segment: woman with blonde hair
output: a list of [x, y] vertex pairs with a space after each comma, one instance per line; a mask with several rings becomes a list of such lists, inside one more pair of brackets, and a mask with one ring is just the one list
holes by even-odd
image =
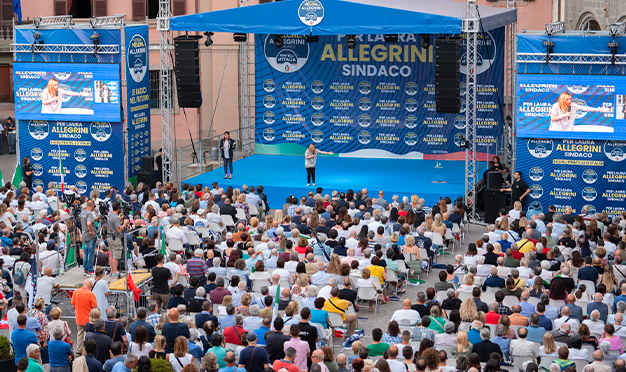
[[[374, 280], [371, 276], [371, 271], [367, 268], [361, 269], [362, 278], [357, 279], [357, 289], [362, 287], [367, 288], [374, 288], [379, 291], [380, 285], [379, 280]], [[373, 306], [374, 300], [369, 300], [369, 311], [372, 312], [373, 310]]]
[[283, 215], [282, 210], [278, 209], [275, 212], [274, 216], [274, 220], [277, 221], [278, 221], [279, 224], [283, 222]]
[[447, 231], [447, 227], [443, 224], [442, 215], [439, 213], [437, 213], [434, 218], [434, 223], [432, 228], [432, 232], [435, 233], [440, 233], [442, 237], [445, 237]]
[[473, 346], [468, 340], [467, 332], [463, 330], [457, 333], [457, 340], [456, 344], [451, 346], [451, 353], [453, 357], [457, 358], [460, 356], [464, 356], [469, 358], [469, 356], [472, 352]]
[[250, 214], [249, 207], [245, 199], [246, 199], [245, 194], [239, 194], [236, 199], [236, 201], [233, 206], [237, 209], [243, 209], [246, 217], [246, 221], [249, 221], [251, 216]]
[[330, 258], [330, 262], [327, 267], [326, 269], [326, 273], [331, 274], [341, 275], [340, 267], [341, 265], [341, 261], [338, 255], [336, 254], [332, 254]]
[[247, 230], [247, 233], [252, 237], [259, 234], [259, 231], [258, 231], [260, 223], [258, 218], [256, 217], [252, 217], [250, 220], [250, 225]]
[[433, 224], [433, 217], [431, 214], [427, 214], [425, 218], [426, 228], [427, 231], [432, 232]]
[[193, 356], [188, 353], [188, 348], [187, 339], [183, 336], [178, 336], [175, 340], [174, 348], [174, 353], [170, 353], [166, 355], [166, 360], [168, 360], [172, 367], [175, 372], [181, 372], [186, 365], [193, 363]]
[[317, 211], [313, 211], [311, 214], [309, 222], [309, 226], [311, 230], [316, 229], [319, 224], [320, 226], [319, 219], [319, 214]]
[[470, 293], [472, 292], [474, 287], [475, 287], [474, 282], [475, 282], [474, 275], [471, 273], [467, 273], [464, 279], [464, 284], [460, 285], [457, 290], [459, 292], [466, 292]]
[[30, 318], [34, 318], [41, 325], [41, 329], [36, 330], [36, 334], [39, 340], [39, 344], [44, 348], [47, 343], [49, 338], [48, 327], [48, 318], [43, 312], [45, 305], [45, 301], [43, 298], [37, 297], [34, 302], [34, 308], [28, 311], [26, 315]]
[[[397, 244], [399, 237], [397, 233], [393, 233], [390, 238], [390, 242], [385, 245], [386, 250], [387, 249], [391, 248], [393, 244]], [[406, 235], [405, 238], [405, 247], [406, 245], [406, 238], [411, 235]]]
[[[62, 310], [58, 307], [54, 307], [50, 312], [50, 316], [52, 320], [48, 322], [48, 333], [52, 336], [54, 328], [60, 328], [64, 331], [62, 338], [63, 340], [67, 340], [71, 335], [71, 331], [66, 321], [60, 319], [62, 314]], [[73, 345], [73, 342], [70, 344]]]
[[550, 332], [546, 332], [543, 336], [543, 346], [540, 346], [538, 352], [538, 356], [543, 357], [558, 357], [557, 349], [555, 343], [553, 336]]
[[159, 335], [155, 337], [154, 342], [154, 349], [149, 352], [149, 358], [154, 359], [166, 359], [166, 354], [164, 350], [166, 344], [166, 340], [164, 336], [160, 335]]
[[509, 229], [509, 217], [507, 216], [502, 216], [500, 224], [501, 224], [501, 228], [500, 229], [505, 232], [507, 232]]
[[445, 200], [441, 200], [437, 203], [438, 207], [439, 205], [440, 211], [438, 214], [444, 215], [443, 214], [448, 212], [447, 202], [446, 204]]
[[312, 142], [308, 148], [305, 152], [305, 166], [307, 174], [307, 185], [305, 186], [310, 186], [312, 181], [313, 186], [315, 186], [315, 172], [317, 156], [319, 154], [323, 154], [332, 155], [334, 152], [327, 152], [316, 149], [316, 147]]
[[468, 298], [463, 301], [459, 310], [462, 322], [470, 322], [474, 321], [478, 313], [476, 305], [472, 298]]
[[94, 323], [97, 319], [101, 319], [102, 318], [102, 314], [100, 309], [96, 307], [97, 308], [92, 308], [89, 314], [89, 320], [86, 322], [85, 327], [85, 333], [92, 332], [96, 331], [95, 330]]
[[519, 220], [520, 218], [520, 213], [522, 209], [522, 203], [519, 201], [515, 201], [514, 204], [513, 209], [511, 209], [508, 214], [508, 215], [511, 220]]
[[163, 331], [163, 325], [167, 323], [170, 323], [170, 319], [166, 311], [165, 313], [161, 314], [158, 324], [155, 327], [154, 326], [156, 335], [161, 335]]
[[304, 274], [299, 274], [296, 279], [296, 283], [292, 286], [291, 291], [292, 296], [298, 296], [302, 298], [306, 297], [309, 284], [309, 279], [308, 275], [303, 273]]
[[252, 297], [250, 293], [244, 293], [241, 298], [240, 300], [241, 304], [237, 309], [237, 313], [240, 314], [245, 317], [250, 315], [249, 307], [252, 300]]
[[614, 293], [617, 282], [617, 280], [614, 274], [612, 265], [607, 265], [604, 267], [604, 271], [602, 275], [601, 282], [603, 284], [606, 286], [606, 292], [609, 293]]

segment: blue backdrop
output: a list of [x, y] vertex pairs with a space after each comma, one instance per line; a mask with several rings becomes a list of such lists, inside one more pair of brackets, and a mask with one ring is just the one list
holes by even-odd
[[124, 31], [125, 36], [126, 56], [127, 108], [128, 140], [129, 163], [128, 168], [128, 177], [132, 179], [141, 168], [141, 157], [151, 155], [150, 132], [150, 105], [148, 43], [148, 26], [143, 24], [138, 26], [127, 26]]
[[[320, 150], [337, 152], [342, 156], [429, 158], [433, 154], [450, 154], [463, 152], [455, 143], [458, 134], [465, 134], [465, 116], [464, 105], [461, 114], [436, 114], [434, 91], [434, 46], [427, 49], [419, 48], [419, 35], [401, 35], [398, 44], [385, 43], [383, 35], [364, 35], [357, 37], [357, 47], [351, 50], [346, 47], [345, 36], [321, 36], [318, 43], [306, 43], [302, 36], [285, 36], [283, 48], [276, 48], [273, 36], [255, 35], [256, 66], [256, 153], [301, 155], [309, 144], [315, 143]], [[481, 43], [478, 77], [477, 133], [479, 148], [489, 144], [491, 154], [502, 134], [501, 116], [496, 95], [502, 100], [504, 29], [492, 30]], [[464, 72], [465, 50], [463, 46], [461, 53], [462, 72]], [[431, 35], [431, 44], [437, 38], [444, 35]], [[463, 74], [460, 81], [466, 81]]]

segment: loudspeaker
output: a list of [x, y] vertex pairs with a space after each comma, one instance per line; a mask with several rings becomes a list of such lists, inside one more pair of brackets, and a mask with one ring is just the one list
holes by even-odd
[[434, 46], [435, 48], [435, 88], [436, 110], [439, 113], [459, 113], [461, 109], [460, 74], [460, 39], [456, 38], [441, 38], [435, 40]]
[[141, 159], [141, 171], [144, 172], [154, 172], [154, 157], [148, 156], [143, 156]]
[[151, 189], [152, 188], [154, 187], [156, 182], [153, 185], [153, 172], [147, 172], [143, 171], [137, 173], [137, 183], [142, 182], [147, 185], [149, 185]]
[[498, 189], [502, 187], [503, 181], [502, 173], [497, 171], [489, 171], [491, 172], [487, 172], [486, 183], [486, 187], [492, 189]]
[[499, 210], [506, 206], [506, 198], [507, 194], [504, 192], [502, 192], [498, 189], [491, 189], [487, 188], [489, 189], [485, 189], [485, 221], [488, 223], [495, 223], [495, 221], [499, 216]]
[[199, 51], [198, 40], [201, 36], [182, 36], [174, 38], [175, 66], [175, 75], [178, 101], [179, 107], [186, 107], [197, 108], [202, 105], [199, 58]]

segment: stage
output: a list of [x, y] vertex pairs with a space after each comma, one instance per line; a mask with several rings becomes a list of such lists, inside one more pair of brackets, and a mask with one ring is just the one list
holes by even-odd
[[[281, 208], [290, 193], [299, 198], [319, 186], [324, 189], [323, 194], [330, 193], [334, 190], [344, 192], [349, 189], [356, 191], [367, 187], [370, 197], [377, 197], [378, 191], [382, 189], [385, 193], [385, 199], [390, 202], [393, 195], [408, 196], [415, 194], [426, 200], [426, 205], [431, 206], [445, 196], [453, 198], [464, 195], [465, 179], [465, 163], [461, 161], [447, 161], [400, 159], [360, 158], [329, 156], [319, 156], [317, 160], [316, 173], [316, 187], [306, 187], [306, 173], [303, 156], [255, 155], [233, 162], [234, 179], [224, 179], [223, 167], [183, 181], [194, 185], [200, 183], [205, 186], [210, 186], [215, 180], [225, 189], [228, 185], [239, 189], [243, 184], [255, 186], [263, 185], [271, 208]], [[440, 163], [443, 167], [435, 169], [436, 163]], [[434, 181], [445, 180], [445, 184]]]

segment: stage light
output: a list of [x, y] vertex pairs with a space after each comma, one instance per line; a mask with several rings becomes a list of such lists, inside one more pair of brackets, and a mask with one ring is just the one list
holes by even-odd
[[41, 38], [42, 34], [37, 31], [36, 30], [33, 34], [34, 39], [31, 49], [32, 52], [37, 51], [42, 51], [43, 49], [42, 44], [43, 46], [44, 42]]
[[247, 34], [243, 33], [234, 33], [233, 36], [233, 40], [236, 42], [246, 42], [247, 40]]
[[277, 35], [277, 34], [273, 36], [274, 44], [276, 48], [282, 48], [284, 44], [283, 35]]
[[319, 36], [317, 35], [309, 35], [305, 36], [306, 43], [318, 43], [319, 39]]
[[470, 145], [469, 141], [466, 139], [465, 135], [461, 134], [460, 134], [458, 138], [458, 141], [455, 141], [455, 143], [458, 147], [463, 148], [469, 149]]
[[619, 43], [613, 40], [612, 42], [608, 43], [608, 47], [610, 50], [612, 56], [611, 57], [611, 63], [614, 65], [616, 61], [616, 55], [619, 47]]
[[554, 49], [555, 43], [549, 39], [543, 41], [543, 44], [546, 48], [546, 63], [549, 63], [551, 59], [551, 54], [552, 54]]
[[546, 35], [550, 36], [555, 33], [560, 32], [564, 32], [564, 23], [563, 21], [560, 21], [552, 23], [548, 24], [545, 24], [545, 31]]
[[206, 36], [205, 45], [206, 47], [210, 47], [213, 43], [212, 39], [212, 35], [214, 35], [214, 33], [212, 32], [205, 32], [204, 35]]
[[354, 35], [347, 35], [346, 38], [346, 45], [349, 49], [353, 49], [355, 48], [357, 43], [356, 36]]
[[385, 41], [387, 43], [398, 43], [399, 39], [397, 34], [386, 34], [388, 35], [384, 35]]
[[430, 36], [428, 35], [421, 35], [420, 38], [420, 42], [421, 48], [426, 49], [428, 49], [430, 46]]
[[98, 47], [100, 34], [101, 33], [95, 32], [94, 33], [90, 35], [90, 39], [93, 41], [94, 49], [94, 54], [97, 54], [98, 51]]

